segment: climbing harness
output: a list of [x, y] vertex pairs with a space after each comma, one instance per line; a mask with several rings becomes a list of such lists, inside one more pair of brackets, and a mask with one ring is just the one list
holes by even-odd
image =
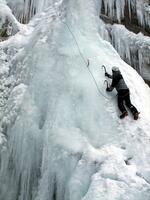
[[121, 98], [123, 98], [130, 94], [129, 90], [128, 92], [123, 95], [116, 94]]

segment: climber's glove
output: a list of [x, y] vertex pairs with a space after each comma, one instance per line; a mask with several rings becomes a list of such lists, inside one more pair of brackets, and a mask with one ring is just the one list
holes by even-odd
[[106, 90], [108, 92], [112, 91], [111, 88], [107, 87]]
[[105, 76], [108, 77], [109, 77], [109, 75], [106, 71], [105, 73]]

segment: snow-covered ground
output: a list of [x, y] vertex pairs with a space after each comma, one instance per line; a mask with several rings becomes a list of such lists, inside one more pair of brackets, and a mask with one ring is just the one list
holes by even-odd
[[[87, 0], [85, 5], [85, 0], [71, 0], [65, 1], [61, 0], [56, 2], [51, 1], [51, 5], [37, 15], [26, 25], [19, 25], [20, 31], [6, 41], [0, 43], [1, 80], [5, 83], [2, 91], [1, 124], [1, 130], [3, 146], [1, 153], [0, 186], [0, 199], [7, 200], [114, 200], [150, 200], [150, 194], [150, 119], [150, 90], [136, 71], [124, 62], [110, 44], [101, 38], [108, 37], [103, 24], [99, 19], [100, 0]], [[111, 74], [111, 66], [119, 67], [130, 89], [132, 102], [141, 113], [139, 121], [134, 121], [130, 114], [125, 120], [120, 120], [116, 100], [116, 91], [108, 94], [105, 91], [104, 78], [103, 63]], [[89, 67], [99, 86], [99, 93], [86, 64], [88, 58], [90, 62]], [[3, 140], [5, 133], [7, 138]]]

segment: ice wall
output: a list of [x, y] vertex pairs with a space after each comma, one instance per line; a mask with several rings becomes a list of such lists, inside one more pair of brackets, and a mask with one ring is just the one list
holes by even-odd
[[[5, 79], [10, 78], [10, 89], [7, 95], [8, 99], [4, 102], [6, 108], [2, 111], [1, 119], [8, 141], [4, 149], [1, 153], [0, 178], [0, 199], [7, 200], [109, 200], [142, 200], [149, 200], [150, 195], [149, 148], [149, 139], [150, 91], [136, 71], [122, 61], [117, 53], [109, 43], [103, 40], [101, 35], [108, 37], [107, 32], [99, 19], [99, 1], [87, 0], [85, 5], [85, 0], [63, 0], [53, 4], [44, 11], [40, 13], [27, 25], [22, 28], [15, 36], [11, 37], [7, 41], [0, 43], [4, 57], [0, 61], [7, 67]], [[105, 79], [104, 72], [101, 68], [102, 64], [106, 65], [107, 69], [110, 74], [112, 65], [118, 66], [131, 90], [131, 97], [133, 102], [141, 112], [141, 119], [133, 124], [133, 119], [130, 115], [125, 122], [118, 119], [119, 114], [116, 103], [116, 93], [107, 94], [103, 83]], [[98, 84], [99, 92], [87, 67], [87, 59], [91, 60], [89, 67]], [[8, 64], [4, 64], [7, 58]]]

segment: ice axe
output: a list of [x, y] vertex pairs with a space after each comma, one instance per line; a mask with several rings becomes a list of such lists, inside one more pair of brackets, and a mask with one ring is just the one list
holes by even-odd
[[103, 64], [102, 67], [104, 69], [105, 73], [107, 73], [106, 68]]
[[104, 84], [106, 84], [108, 89], [109, 85], [110, 86], [107, 80], [106, 81], [105, 79]]

